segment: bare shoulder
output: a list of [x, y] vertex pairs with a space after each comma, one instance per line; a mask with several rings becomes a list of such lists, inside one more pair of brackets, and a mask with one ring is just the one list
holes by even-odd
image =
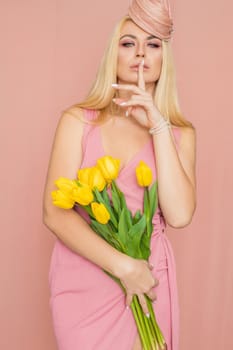
[[65, 110], [61, 113], [60, 121], [66, 120], [66, 119], [75, 121], [75, 120], [79, 122], [85, 120], [85, 112], [83, 108], [77, 107], [71, 107]]
[[196, 131], [194, 128], [188, 127], [179, 127], [180, 132], [180, 136], [179, 147], [178, 152], [180, 160], [187, 175], [195, 188], [196, 185], [196, 177], [195, 173], [196, 169], [195, 170], [196, 164]]
[[192, 148], [196, 146], [196, 129], [189, 127], [179, 127], [180, 133], [181, 133], [180, 138], [180, 146], [188, 147]]
[[60, 177], [70, 178], [71, 179], [76, 178], [77, 170], [80, 167], [82, 159], [82, 139], [84, 127], [84, 123], [81, 119], [84, 113], [82, 109], [76, 110], [69, 110], [63, 111], [59, 119], [55, 133], [52, 145], [48, 167], [44, 193], [44, 206], [51, 209], [51, 200], [50, 195], [51, 191], [56, 189], [54, 185], [54, 181]]

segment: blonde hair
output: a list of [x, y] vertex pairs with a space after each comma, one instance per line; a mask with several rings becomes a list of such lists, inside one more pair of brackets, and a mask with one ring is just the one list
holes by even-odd
[[[115, 89], [110, 85], [117, 82], [117, 65], [118, 49], [121, 31], [122, 28], [125, 22], [132, 19], [127, 15], [118, 22], [115, 28], [103, 55], [95, 80], [86, 98], [82, 101], [69, 107], [65, 112], [71, 113], [77, 108], [94, 109], [99, 111], [98, 117], [91, 123], [99, 124], [105, 121], [109, 113], [117, 113], [121, 107], [113, 103], [112, 99], [116, 93]], [[162, 40], [162, 55], [163, 53], [162, 66], [160, 76], [156, 84], [155, 92], [153, 98], [156, 106], [165, 119], [169, 120], [172, 125], [194, 128], [193, 124], [184, 118], [180, 111], [176, 83], [175, 69], [170, 41], [166, 41]]]

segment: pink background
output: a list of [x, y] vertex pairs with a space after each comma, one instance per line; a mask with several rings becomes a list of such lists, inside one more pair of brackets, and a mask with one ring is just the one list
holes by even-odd
[[[51, 232], [42, 224], [42, 195], [53, 136], [61, 111], [84, 97], [93, 79], [107, 41], [115, 23], [127, 11], [128, 3], [124, 0], [113, 1], [105, 0], [91, 1], [59, 0], [24, 0], [18, 1], [6, 0], [0, 2], [1, 87], [1, 182], [2, 186], [0, 274], [1, 278], [0, 297], [0, 348], [10, 350], [56, 350], [49, 307], [48, 271], [50, 258], [55, 238]], [[233, 54], [232, 2], [228, 0], [221, 2], [215, 0], [195, 1], [176, 0], [172, 5], [175, 27], [173, 47], [177, 71], [177, 82], [182, 110], [188, 119], [193, 122], [197, 130], [197, 191], [198, 205], [192, 223], [183, 229], [168, 228], [167, 232], [174, 248], [177, 264], [181, 317], [180, 350], [233, 349], [232, 315], [233, 311], [233, 230], [231, 201], [233, 192], [232, 132], [233, 102], [232, 70]]]

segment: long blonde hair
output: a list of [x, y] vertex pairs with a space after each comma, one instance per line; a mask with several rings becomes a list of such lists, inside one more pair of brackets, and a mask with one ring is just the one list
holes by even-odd
[[[121, 107], [117, 106], [111, 101], [117, 91], [110, 85], [113, 83], [117, 83], [117, 65], [118, 49], [121, 31], [122, 28], [125, 22], [131, 19], [127, 14], [118, 22], [115, 28], [103, 55], [95, 80], [86, 98], [82, 101], [69, 107], [65, 112], [72, 113], [72, 109], [75, 113], [75, 108], [95, 109], [100, 112], [93, 123], [96, 124], [102, 123], [107, 117], [109, 112], [112, 113], [117, 113]], [[165, 119], [168, 119], [173, 126], [181, 126], [195, 128], [192, 123], [185, 119], [180, 110], [177, 91], [176, 82], [175, 70], [171, 46], [170, 42], [162, 40], [162, 55], [163, 53], [162, 66], [160, 76], [156, 84], [156, 88], [153, 98], [156, 106]]]

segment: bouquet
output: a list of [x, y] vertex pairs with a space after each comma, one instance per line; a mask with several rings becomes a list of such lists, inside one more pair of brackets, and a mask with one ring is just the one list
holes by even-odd
[[[136, 169], [136, 176], [138, 185], [144, 187], [143, 208], [143, 212], [137, 210], [134, 214], [128, 209], [125, 197], [115, 181], [119, 172], [120, 161], [109, 156], [105, 156], [98, 159], [95, 166], [88, 168], [79, 169], [77, 172], [77, 178], [73, 180], [61, 177], [54, 182], [59, 189], [51, 192], [54, 205], [64, 209], [71, 209], [75, 206], [79, 206], [87, 212], [90, 219], [90, 226], [94, 231], [116, 249], [134, 258], [148, 260], [150, 253], [150, 242], [153, 229], [152, 219], [158, 205], [157, 186], [157, 180], [151, 186], [152, 178], [152, 172], [145, 162], [140, 161]], [[139, 302], [137, 295], [134, 295], [130, 306], [134, 317], [144, 350], [158, 349], [164, 349], [165, 340], [156, 320], [151, 300], [146, 294], [145, 296], [150, 314], [148, 318], [144, 313]], [[116, 281], [125, 293], [125, 289], [120, 280], [105, 270], [103, 271]]]

